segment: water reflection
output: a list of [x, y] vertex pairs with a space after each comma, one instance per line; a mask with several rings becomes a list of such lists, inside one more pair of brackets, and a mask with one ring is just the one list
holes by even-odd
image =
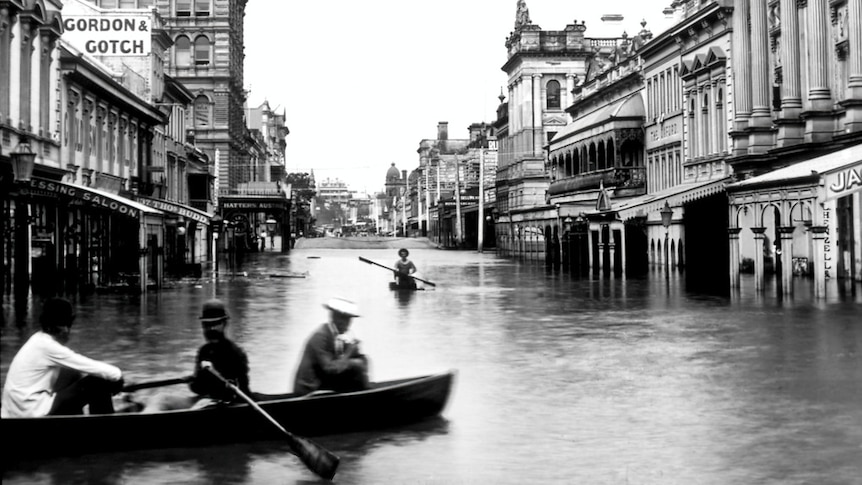
[[[426, 291], [394, 292], [387, 289], [392, 274], [358, 261], [358, 256], [387, 261], [390, 251], [298, 250], [289, 255], [265, 254], [246, 260], [227, 277], [140, 297], [102, 295], [77, 301], [78, 317], [71, 345], [82, 352], [121, 364], [128, 382], [184, 375], [192, 369], [200, 335], [197, 317], [202, 302], [214, 295], [226, 301], [232, 318], [228, 333], [249, 352], [252, 390], [268, 393], [288, 392], [306, 337], [327, 318], [322, 303], [334, 295], [358, 300], [361, 314], [352, 327], [371, 359], [371, 378], [380, 381], [456, 367], [458, 376], [452, 398], [441, 419], [402, 429], [314, 438], [342, 457], [339, 483], [809, 483], [825, 476], [835, 483], [853, 483], [862, 472], [859, 455], [862, 438], [862, 330], [859, 299], [779, 299], [777, 294], [740, 293], [731, 298], [687, 292], [685, 280], [673, 273], [667, 282], [661, 272], [639, 279], [577, 278], [536, 265], [467, 252], [412, 250], [411, 257], [437, 287]], [[104, 483], [314, 483], [316, 479], [278, 442], [160, 452], [146, 451], [45, 462], [4, 471], [3, 483], [56, 483], [60, 476], [106, 477]], [[4, 375], [13, 354], [35, 327], [29, 319], [23, 328], [2, 327], [0, 370]]]

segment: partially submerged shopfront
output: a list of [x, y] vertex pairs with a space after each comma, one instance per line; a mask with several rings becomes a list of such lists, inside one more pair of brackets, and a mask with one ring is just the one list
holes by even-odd
[[862, 174], [862, 145], [855, 145], [727, 186], [730, 215], [729, 238], [731, 286], [739, 288], [741, 284], [740, 272], [753, 271], [755, 289], [763, 291], [769, 277], [774, 277], [777, 288], [784, 294], [794, 293], [794, 278], [813, 278], [814, 297], [823, 298], [830, 291], [837, 291], [862, 281]]

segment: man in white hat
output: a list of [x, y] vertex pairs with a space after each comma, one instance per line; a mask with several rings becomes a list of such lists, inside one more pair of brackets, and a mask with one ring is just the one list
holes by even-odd
[[307, 341], [294, 381], [294, 392], [304, 395], [319, 390], [329, 390], [337, 392], [347, 392], [365, 389], [368, 387], [368, 358], [360, 353], [358, 340], [346, 340], [343, 336], [349, 329], [352, 319], [359, 316], [357, 305], [351, 301], [339, 298], [332, 298], [323, 306], [329, 309], [330, 317], [328, 322], [320, 326]]

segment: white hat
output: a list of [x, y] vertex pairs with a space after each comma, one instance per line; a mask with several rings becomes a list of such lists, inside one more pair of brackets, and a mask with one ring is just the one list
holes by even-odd
[[333, 311], [354, 317], [359, 317], [358, 307], [355, 303], [345, 299], [339, 298], [332, 298], [323, 306]]

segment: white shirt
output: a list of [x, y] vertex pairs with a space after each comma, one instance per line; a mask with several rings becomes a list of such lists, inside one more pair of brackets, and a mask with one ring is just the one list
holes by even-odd
[[2, 408], [0, 408], [0, 417], [35, 417], [48, 415], [55, 397], [54, 385], [62, 368], [70, 368], [86, 374], [94, 375], [110, 381], [118, 381], [123, 375], [118, 367], [80, 355], [57, 341], [49, 335], [39, 330], [20, 349], [10, 364], [2, 394]]

